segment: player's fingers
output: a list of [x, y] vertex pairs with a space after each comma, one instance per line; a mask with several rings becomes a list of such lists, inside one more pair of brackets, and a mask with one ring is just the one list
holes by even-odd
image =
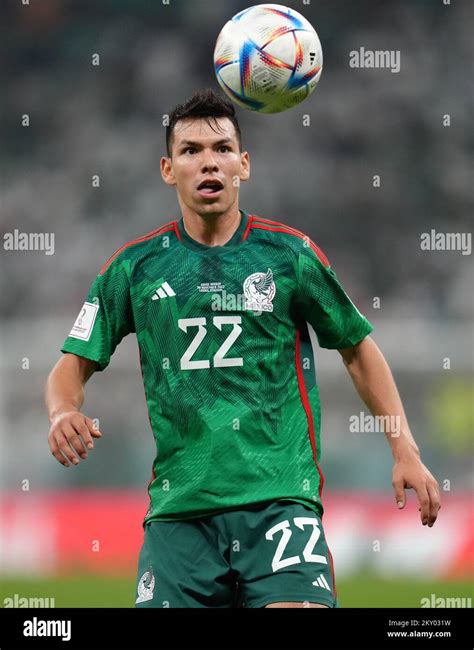
[[404, 482], [402, 478], [398, 480], [394, 480], [392, 483], [394, 489], [395, 495], [395, 499], [397, 503], [398, 508], [401, 509], [405, 506], [406, 501], [406, 497], [404, 487]]
[[49, 441], [50, 448], [52, 455], [64, 466], [69, 468], [70, 464], [66, 458], [62, 454], [58, 446], [56, 439], [52, 435]]
[[[88, 417], [85, 417], [85, 420], [91, 434], [91, 436], [96, 437], [98, 438], [102, 436], [102, 434], [99, 429], [96, 428], [92, 419]], [[93, 442], [91, 441], [92, 442], [92, 446], [93, 446]]]
[[82, 458], [85, 459], [87, 458], [87, 452], [85, 446], [81, 437], [80, 436], [75, 423], [66, 422], [60, 427], [73, 450]]
[[87, 422], [87, 418], [81, 415], [76, 421], [76, 419], [71, 423], [74, 427], [79, 435], [82, 442], [85, 448], [80, 454], [83, 459], [88, 458], [87, 449], [92, 449], [94, 445], [92, 437], [93, 434]]
[[75, 423], [64, 423], [61, 428], [65, 435], [68, 441], [71, 446], [81, 458], [87, 458], [87, 453], [84, 444], [77, 427]]
[[76, 465], [80, 462], [70, 445], [67, 437], [62, 431], [58, 431], [55, 436], [58, 446], [60, 450], [70, 462]]
[[428, 521], [428, 526], [432, 527], [435, 522], [437, 518], [438, 513], [441, 506], [440, 501], [440, 496], [438, 488], [437, 483], [427, 482], [427, 489], [430, 499], [430, 509]]
[[420, 516], [423, 526], [427, 524], [429, 519], [430, 505], [430, 500], [426, 485], [424, 481], [413, 486], [417, 494], [420, 506]]

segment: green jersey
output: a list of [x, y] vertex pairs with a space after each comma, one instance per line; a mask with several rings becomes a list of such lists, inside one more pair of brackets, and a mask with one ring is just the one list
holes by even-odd
[[190, 238], [182, 220], [169, 222], [147, 235], [125, 244], [109, 259], [96, 278], [62, 350], [96, 361], [99, 370], [105, 370], [117, 345], [127, 333], [136, 332], [149, 417], [157, 449], [149, 487], [150, 505], [144, 521], [195, 518], [263, 501], [274, 501], [284, 498], [308, 505], [322, 515], [321, 493], [324, 479], [319, 467], [320, 449], [320, 405], [308, 323], [313, 327], [319, 343], [323, 348], [341, 349], [355, 345], [372, 331], [372, 326], [348, 298], [322, 251], [305, 234], [284, 224], [241, 212], [241, 223], [226, 245], [209, 247]]

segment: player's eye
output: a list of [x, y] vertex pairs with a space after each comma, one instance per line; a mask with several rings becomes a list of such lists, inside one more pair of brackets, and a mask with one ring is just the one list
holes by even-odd
[[184, 153], [195, 153], [196, 149], [193, 147], [189, 146], [184, 149]]
[[223, 151], [227, 152], [231, 150], [229, 146], [225, 145], [221, 145], [219, 148], [220, 151], [225, 150]]

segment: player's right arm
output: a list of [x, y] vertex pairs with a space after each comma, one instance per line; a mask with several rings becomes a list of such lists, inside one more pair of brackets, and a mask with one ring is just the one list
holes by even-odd
[[84, 303], [72, 328], [61, 349], [64, 354], [50, 373], [46, 386], [45, 400], [51, 425], [48, 441], [52, 454], [59, 462], [68, 468], [71, 462], [76, 465], [80, 462], [79, 458], [87, 459], [87, 449], [93, 449], [93, 438], [101, 438], [101, 433], [94, 427], [91, 419], [80, 412], [84, 399], [84, 385], [94, 372], [102, 371], [108, 366], [111, 356], [123, 337], [134, 330], [134, 325], [130, 297], [130, 291], [126, 265], [120, 255], [114, 254], [93, 281]]
[[93, 449], [93, 437], [100, 438], [102, 434], [99, 430], [94, 428], [92, 419], [86, 416], [80, 412], [84, 399], [84, 388], [85, 384], [98, 367], [95, 361], [67, 352], [56, 364], [49, 375], [45, 390], [45, 401], [51, 426], [48, 436], [48, 442], [52, 455], [65, 467], [79, 463], [79, 457], [87, 459], [87, 449]]

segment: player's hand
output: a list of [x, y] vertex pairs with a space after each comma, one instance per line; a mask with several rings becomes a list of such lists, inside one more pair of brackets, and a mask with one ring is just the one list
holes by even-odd
[[52, 421], [50, 430], [48, 436], [48, 442], [52, 455], [63, 465], [68, 468], [72, 462], [75, 466], [80, 462], [78, 456], [85, 460], [88, 456], [87, 449], [92, 449], [94, 446], [93, 438], [99, 438], [103, 435], [99, 430], [95, 428], [92, 419], [77, 411], [67, 411], [59, 415]]
[[416, 492], [420, 506], [419, 508], [422, 524], [431, 527], [435, 523], [440, 507], [440, 495], [438, 483], [426, 466], [421, 461], [417, 455], [410, 458], [396, 461], [392, 473], [392, 484], [395, 492], [395, 496], [397, 504], [400, 509], [404, 508], [406, 501], [405, 489], [413, 488]]

